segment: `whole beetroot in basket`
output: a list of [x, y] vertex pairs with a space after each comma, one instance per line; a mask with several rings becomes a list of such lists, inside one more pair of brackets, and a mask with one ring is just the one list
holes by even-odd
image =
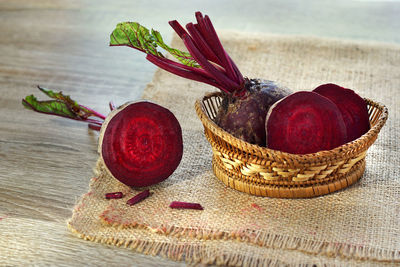
[[[224, 49], [208, 16], [203, 16], [200, 12], [196, 12], [197, 23], [188, 23], [185, 30], [176, 20], [169, 22], [172, 27], [182, 40], [188, 51], [184, 52], [170, 47], [164, 43], [160, 33], [154, 30], [149, 30], [136, 22], [129, 22], [119, 23], [110, 36], [110, 46], [126, 46], [134, 48], [147, 54], [147, 59], [154, 64], [167, 71], [179, 76], [211, 85], [223, 91], [223, 99], [222, 104], [217, 111], [216, 122], [220, 127], [237, 137], [251, 143], [263, 146], [265, 145], [265, 120], [269, 107], [278, 100], [290, 94], [288, 90], [270, 81], [244, 78], [240, 71]], [[179, 62], [165, 58], [156, 48], [160, 47], [172, 54]]]

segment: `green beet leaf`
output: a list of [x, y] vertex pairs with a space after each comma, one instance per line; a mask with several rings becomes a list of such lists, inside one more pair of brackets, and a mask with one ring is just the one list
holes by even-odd
[[79, 120], [85, 120], [91, 116], [96, 116], [95, 112], [85, 107], [80, 105], [75, 101], [73, 100], [67, 95], [62, 94], [62, 92], [54, 92], [38, 86], [38, 89], [51, 98], [56, 100], [50, 100], [40, 101], [33, 95], [26, 96], [22, 101], [23, 106], [31, 110], [38, 112], [52, 115], [56, 115], [72, 119]]
[[71, 110], [69, 106], [64, 103], [60, 101], [56, 100], [39, 101], [34, 95], [30, 95], [25, 97], [26, 98], [22, 100], [22, 104], [28, 109], [30, 109], [38, 112], [43, 113], [61, 116], [73, 119], [79, 119], [79, 117], [76, 113]]
[[179, 49], [172, 48], [166, 44], [164, 42], [160, 33], [159, 32], [152, 29], [152, 34], [154, 37], [158, 45], [167, 51], [178, 60], [185, 65], [198, 68], [200, 67], [190, 54], [190, 53], [178, 50]]
[[161, 47], [168, 52], [183, 64], [187, 66], [196, 67], [200, 67], [190, 54], [186, 52], [173, 48], [164, 43], [162, 36], [159, 32], [153, 29], [150, 31], [145, 27], [136, 22], [123, 22], [118, 24], [110, 36], [110, 46], [127, 46], [141, 51], [147, 54], [151, 54], [160, 58], [164, 58], [163, 54], [157, 50], [157, 47]]

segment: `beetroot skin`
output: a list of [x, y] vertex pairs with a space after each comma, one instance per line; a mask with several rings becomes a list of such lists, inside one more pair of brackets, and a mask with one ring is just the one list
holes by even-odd
[[347, 138], [346, 142], [352, 141], [358, 138], [362, 135], [366, 133], [370, 128], [369, 118], [367, 104], [360, 96], [356, 94], [353, 90], [341, 87], [337, 85], [331, 83], [318, 86], [313, 92], [317, 93], [329, 99], [337, 105], [343, 117], [346, 126], [347, 132]]
[[243, 96], [240, 97], [232, 95], [224, 94], [223, 99], [215, 120], [218, 125], [222, 128], [236, 137], [248, 142], [262, 146], [265, 146], [266, 135], [265, 130], [265, 119], [270, 106], [280, 99], [290, 94], [288, 89], [278, 86], [272, 81], [256, 79], [246, 80], [246, 90]]
[[271, 107], [266, 120], [267, 144], [269, 148], [295, 154], [304, 154], [317, 152], [323, 150], [329, 150], [344, 144], [347, 139], [346, 127], [341, 113], [336, 105], [327, 98], [313, 92], [300, 91], [292, 94], [279, 101]]
[[140, 187], [152, 185], [161, 182], [170, 176], [178, 166], [182, 158], [183, 150], [182, 132], [179, 123], [173, 114], [169, 110], [151, 102], [141, 101], [143, 102], [129, 103], [124, 105], [111, 113], [102, 126], [99, 143], [99, 151], [106, 166], [111, 175], [123, 183], [129, 186]]

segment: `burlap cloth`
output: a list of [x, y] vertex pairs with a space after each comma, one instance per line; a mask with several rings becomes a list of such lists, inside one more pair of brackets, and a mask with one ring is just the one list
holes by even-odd
[[[112, 245], [122, 246], [144, 253], [195, 263], [254, 266], [263, 265], [363, 265], [394, 265], [400, 263], [400, 210], [399, 139], [400, 46], [394, 45], [363, 43], [304, 37], [291, 37], [223, 32], [220, 39], [245, 76], [260, 77], [277, 81], [293, 90], [310, 90], [323, 83], [332, 82], [356, 90], [360, 95], [385, 104], [389, 110], [389, 118], [376, 143], [368, 150], [366, 172], [358, 183], [344, 190], [325, 196], [309, 199], [274, 199], [251, 196], [228, 188], [214, 177], [211, 168], [211, 148], [204, 137], [201, 123], [195, 114], [194, 105], [195, 99], [202, 97], [205, 92], [214, 91], [212, 87], [184, 79], [159, 70], [145, 90], [142, 98], [151, 100], [168, 108], [176, 115], [182, 126], [184, 138], [184, 155], [180, 166], [169, 179], [151, 188], [152, 195], [144, 201], [134, 206], [126, 206], [126, 200], [140, 191], [123, 185], [107, 175], [100, 159], [95, 170], [95, 177], [91, 180], [89, 192], [81, 197], [74, 209], [72, 218], [68, 222], [69, 228], [81, 238]], [[171, 201], [200, 202], [205, 210], [174, 210], [167, 207]], [[104, 193], [122, 190], [127, 196], [119, 200], [105, 200]], [[175, 37], [172, 44], [179, 47], [180, 42]]]

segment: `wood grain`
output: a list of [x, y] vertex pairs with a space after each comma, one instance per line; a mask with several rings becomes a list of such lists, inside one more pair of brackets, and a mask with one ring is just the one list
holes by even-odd
[[[143, 55], [126, 48], [109, 48], [107, 38], [117, 22], [127, 20], [136, 20], [160, 30], [168, 42], [172, 32], [166, 22], [171, 19], [178, 18], [185, 22], [193, 19], [193, 11], [201, 10], [213, 16], [218, 29], [231, 29], [247, 31], [265, 31], [281, 33], [318, 35], [334, 37], [368, 39], [391, 42], [400, 42], [399, 35], [394, 34], [400, 25], [395, 11], [400, 7], [398, 2], [382, 4], [359, 2], [354, 16], [359, 20], [345, 28], [351, 21], [350, 15], [342, 16], [343, 10], [356, 7], [354, 1], [347, 5], [342, 1], [335, 1], [337, 12], [332, 11], [332, 4], [321, 4], [319, 0], [307, 1], [309, 6], [300, 6], [294, 1], [254, 1], [253, 8], [240, 6], [241, 1], [217, 4], [213, 1], [203, 1], [200, 7], [197, 1], [144, 1], [118, 0], [114, 1], [42, 0], [0, 0], [0, 230], [0, 266], [44, 265], [108, 265], [175, 266], [179, 263], [156, 257], [146, 256], [126, 250], [95, 244], [75, 238], [67, 229], [65, 222], [71, 215], [71, 210], [77, 198], [88, 190], [88, 185], [97, 156], [97, 143], [98, 133], [87, 129], [85, 124], [30, 112], [22, 108], [21, 99], [31, 93], [39, 95], [36, 85], [63, 91], [79, 102], [104, 113], [108, 112], [107, 102], [111, 100], [118, 104], [139, 98], [144, 87], [152, 78], [155, 68], [144, 59]], [[319, 10], [318, 18], [331, 15], [321, 20], [319, 26], [313, 23], [308, 12]], [[283, 16], [287, 17], [284, 21], [278, 19]]]

